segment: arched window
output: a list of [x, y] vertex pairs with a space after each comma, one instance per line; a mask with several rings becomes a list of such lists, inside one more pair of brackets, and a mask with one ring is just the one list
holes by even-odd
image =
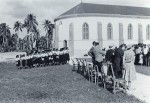
[[150, 25], [148, 24], [146, 28], [146, 39], [149, 40], [150, 40]]
[[83, 39], [89, 39], [89, 27], [87, 23], [84, 23], [82, 29], [83, 35]]
[[129, 24], [128, 27], [128, 39], [132, 39], [133, 37], [133, 29], [132, 24]]
[[110, 22], [107, 26], [107, 32], [108, 40], [114, 39], [113, 38], [113, 28], [111, 23]]

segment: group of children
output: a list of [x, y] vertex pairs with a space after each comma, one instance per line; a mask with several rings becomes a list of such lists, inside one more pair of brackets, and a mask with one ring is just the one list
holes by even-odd
[[39, 67], [43, 66], [56, 65], [65, 64], [69, 62], [70, 58], [69, 54], [69, 50], [66, 48], [62, 48], [59, 50], [54, 50], [47, 52], [43, 53], [39, 53], [28, 55], [29, 56], [23, 55], [17, 55], [16, 58], [16, 66], [19, 68], [17, 69], [28, 68]]

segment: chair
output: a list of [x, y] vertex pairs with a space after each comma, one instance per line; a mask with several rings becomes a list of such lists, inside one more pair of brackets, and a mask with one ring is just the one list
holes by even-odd
[[80, 72], [84, 77], [86, 74], [86, 72], [87, 64], [85, 59], [79, 59], [80, 71]]
[[[109, 63], [108, 66], [110, 66], [112, 73], [112, 79], [113, 89], [113, 93], [116, 94], [116, 92], [122, 91], [126, 93], [127, 87], [127, 82], [124, 77], [125, 73], [125, 70], [123, 73], [123, 77], [121, 78], [117, 78], [115, 77], [113, 67], [111, 63]], [[105, 82], [106, 84], [106, 81]]]
[[[96, 84], [103, 83], [102, 73], [100, 72], [98, 66], [96, 65], [94, 65], [94, 73], [95, 71], [94, 75], [95, 81], [94, 79], [95, 83]], [[100, 80], [102, 81], [99, 81]]]
[[101, 75], [102, 76], [100, 71], [99, 70], [97, 65], [93, 65], [92, 68], [89, 68], [89, 80], [90, 82], [94, 82], [95, 84], [99, 84], [99, 79], [101, 79]]
[[76, 60], [77, 59], [70, 59], [72, 60], [73, 68], [72, 70], [75, 71], [78, 69], [78, 64]]
[[103, 62], [102, 65], [101, 69], [102, 77], [102, 81], [104, 89], [108, 88], [107, 87], [106, 88], [107, 84], [112, 84], [112, 76], [113, 78], [112, 73], [110, 62]]
[[76, 58], [78, 66], [77, 72], [81, 73], [82, 68], [82, 64], [80, 59], [78, 58]]
[[94, 65], [93, 64], [88, 62], [87, 64], [87, 68], [89, 69], [87, 69], [89, 81], [91, 82], [95, 81], [93, 80], [94, 78], [94, 72], [95, 74]]
[[108, 74], [109, 66], [107, 65], [108, 64], [103, 62], [102, 64], [101, 71], [101, 75], [103, 87], [106, 89], [106, 85], [109, 81], [110, 83], [109, 75]]
[[83, 62], [83, 75], [86, 76], [87, 76], [88, 72], [87, 62], [86, 59], [83, 59], [82, 64]]
[[84, 74], [84, 68], [85, 68], [84, 64], [84, 60], [83, 59], [79, 59], [80, 71], [81, 74]]

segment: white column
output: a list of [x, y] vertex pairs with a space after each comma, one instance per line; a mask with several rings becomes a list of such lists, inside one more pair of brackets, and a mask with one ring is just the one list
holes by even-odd
[[74, 26], [72, 22], [69, 26], [69, 52], [71, 53], [69, 53], [72, 58], [74, 55]]
[[101, 47], [103, 47], [103, 42], [102, 29], [102, 24], [103, 23], [99, 22], [97, 24], [97, 29], [98, 41], [99, 42]]
[[121, 23], [119, 23], [119, 45], [123, 44], [124, 42], [123, 29], [123, 24]]
[[142, 25], [140, 24], [138, 24], [138, 37], [139, 43], [143, 43], [143, 36]]
[[56, 25], [55, 30], [54, 40], [54, 44], [55, 46], [53, 47], [58, 48], [59, 46], [59, 25]]

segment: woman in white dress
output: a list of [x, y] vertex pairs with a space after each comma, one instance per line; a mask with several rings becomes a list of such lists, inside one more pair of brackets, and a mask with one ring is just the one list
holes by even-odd
[[133, 50], [133, 46], [129, 46], [128, 44], [127, 49], [124, 53], [123, 64], [124, 64], [125, 74], [124, 76], [126, 81], [127, 81], [128, 89], [134, 88], [133, 84], [136, 79], [136, 72], [134, 62], [135, 58], [135, 54]]

